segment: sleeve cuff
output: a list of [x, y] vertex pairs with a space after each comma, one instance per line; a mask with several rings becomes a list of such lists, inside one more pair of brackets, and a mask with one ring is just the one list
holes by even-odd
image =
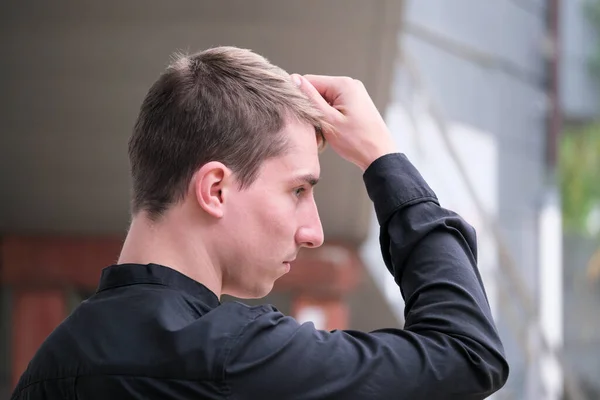
[[379, 225], [385, 224], [392, 214], [400, 208], [421, 202], [432, 201], [439, 204], [435, 194], [425, 181], [421, 175], [404, 154], [400, 153], [391, 153], [383, 156], [374, 161], [366, 170], [363, 177], [369, 197], [373, 202]]

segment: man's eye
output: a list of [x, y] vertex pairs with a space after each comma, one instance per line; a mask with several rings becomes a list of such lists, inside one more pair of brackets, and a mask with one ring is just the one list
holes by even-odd
[[305, 192], [306, 189], [303, 187], [301, 187], [294, 190], [294, 192], [295, 196], [300, 197], [300, 195], [304, 192]]

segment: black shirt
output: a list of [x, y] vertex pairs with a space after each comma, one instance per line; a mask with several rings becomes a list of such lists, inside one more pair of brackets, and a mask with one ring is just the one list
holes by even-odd
[[440, 207], [435, 195], [403, 154], [390, 154], [375, 161], [363, 175], [381, 227], [380, 242], [384, 261], [398, 284], [406, 303], [404, 329], [387, 328], [368, 333], [353, 331], [318, 331], [312, 323], [301, 324], [270, 306], [251, 307], [237, 302], [220, 303], [218, 298], [203, 285], [165, 266], [155, 265], [114, 265], [103, 270], [97, 293], [83, 303], [47, 338], [30, 363], [13, 394], [12, 399], [380, 399], [482, 399], [501, 388], [507, 379], [509, 370], [476, 264], [476, 239], [474, 229], [454, 213]]

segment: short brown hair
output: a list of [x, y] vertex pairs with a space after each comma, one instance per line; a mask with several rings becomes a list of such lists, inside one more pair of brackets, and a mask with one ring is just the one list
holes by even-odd
[[[216, 47], [191, 55], [177, 55], [173, 62], [151, 87], [143, 102], [129, 144], [129, 153], [133, 187], [132, 212], [146, 211], [151, 219], [156, 219], [171, 205], [183, 199], [195, 171], [207, 162], [220, 161], [233, 171], [241, 188], [247, 187], [256, 179], [262, 162], [269, 158], [283, 154], [287, 148], [287, 139], [279, 134], [290, 117], [313, 125], [318, 133], [323, 123], [320, 113], [291, 81], [290, 76], [282, 69], [273, 65], [263, 57], [248, 50], [231, 47]], [[320, 143], [325, 144], [320, 134]]]

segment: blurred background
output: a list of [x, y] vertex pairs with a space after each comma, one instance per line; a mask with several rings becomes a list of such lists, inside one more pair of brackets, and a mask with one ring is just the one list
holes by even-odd
[[[170, 1], [3, 1], [0, 6], [1, 58], [0, 169], [0, 398], [6, 398], [40, 343], [81, 301], [94, 292], [101, 269], [115, 261], [129, 222], [129, 183], [126, 144], [143, 96], [176, 51], [193, 52], [222, 44], [252, 49], [290, 72], [347, 75], [363, 80], [401, 147], [437, 193], [443, 206], [457, 211], [478, 229], [480, 268], [511, 367], [510, 380], [494, 399], [600, 399], [600, 137], [598, 84], [600, 77], [600, 0], [340, 0], [278, 1], [274, 0]], [[322, 248], [303, 252], [289, 274], [280, 280], [266, 301], [302, 321], [310, 320], [323, 329], [373, 329], [403, 325], [403, 300], [380, 258], [377, 224], [358, 169], [327, 150], [322, 157], [322, 181], [316, 193], [327, 241]]]

